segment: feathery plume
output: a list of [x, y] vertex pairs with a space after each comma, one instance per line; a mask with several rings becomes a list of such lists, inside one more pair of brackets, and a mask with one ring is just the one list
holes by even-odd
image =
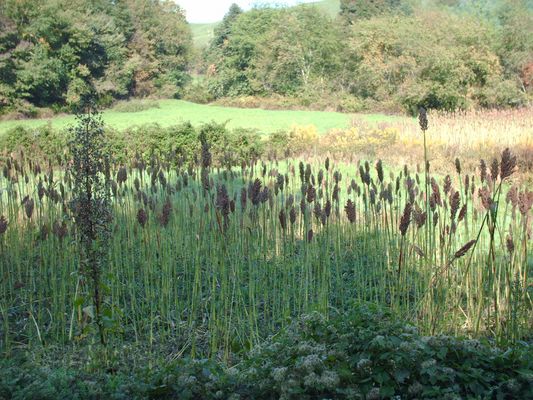
[[423, 132], [427, 131], [428, 127], [427, 111], [426, 110], [424, 107], [420, 107], [419, 112], [419, 123], [420, 127]]
[[487, 177], [487, 169], [485, 161], [482, 158], [480, 161], [480, 178], [482, 183], [485, 182], [485, 181]]
[[522, 215], [525, 216], [531, 208], [533, 204], [533, 192], [529, 191], [524, 191], [519, 194], [519, 210]]
[[148, 219], [146, 211], [142, 208], [138, 210], [137, 215], [137, 220], [140, 225], [144, 228], [147, 222], [147, 218]]
[[464, 245], [454, 254], [454, 258], [458, 259], [459, 258], [463, 257], [471, 248], [476, 242], [476, 240], [471, 240]]
[[0, 235], [2, 235], [7, 231], [8, 223], [8, 222], [4, 215], [1, 215], [0, 218]]
[[500, 176], [502, 180], [506, 179], [506, 178], [511, 176], [514, 172], [516, 165], [516, 156], [513, 156], [508, 147], [502, 153], [501, 157], [500, 170]]
[[411, 221], [412, 205], [411, 203], [407, 203], [404, 209], [404, 211], [400, 220], [399, 230], [400, 230], [402, 236], [405, 236], [406, 233], [408, 228]]
[[349, 222], [353, 224], [354, 223], [356, 219], [356, 215], [355, 204], [349, 199], [346, 204], [345, 207], [345, 211], [347, 215]]
[[456, 171], [460, 176], [461, 172], [461, 164], [459, 158], [456, 158], [455, 161], [455, 165]]
[[279, 218], [280, 224], [282, 228], [283, 231], [285, 231], [287, 226], [287, 219], [285, 211], [282, 209], [279, 214]]

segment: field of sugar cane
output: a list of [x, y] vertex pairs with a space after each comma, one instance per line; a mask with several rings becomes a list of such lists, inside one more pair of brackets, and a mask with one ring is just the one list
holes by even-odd
[[[0, 352], [8, 354], [14, 349], [58, 343], [81, 342], [92, 335], [96, 320], [103, 343], [110, 338], [151, 344], [165, 340], [176, 344], [178, 354], [228, 359], [233, 353], [244, 352], [290, 323], [291, 318], [317, 311], [326, 316], [333, 310], [345, 309], [352, 301], [377, 303], [414, 324], [426, 335], [447, 334], [495, 339], [496, 343], [507, 344], [530, 338], [533, 319], [531, 296], [533, 259], [531, 237], [533, 191], [512, 181], [517, 162], [512, 150], [505, 149], [497, 159], [481, 161], [475, 170], [463, 172], [460, 159], [455, 160], [455, 172], [448, 175], [433, 174], [429, 160], [422, 166], [393, 167], [376, 160], [361, 160], [347, 163], [328, 158], [251, 161], [239, 167], [223, 168], [212, 161], [209, 142], [203, 142], [198, 164], [184, 164], [177, 158], [150, 157], [149, 161], [138, 156], [126, 165], [106, 165], [105, 179], [111, 215], [101, 262], [84, 260], [88, 253], [79, 250], [84, 230], [73, 210], [77, 182], [70, 157], [46, 164], [28, 154], [13, 154], [6, 158], [0, 178]], [[79, 266], [96, 262], [100, 273], [96, 301], [91, 273]], [[424, 113], [419, 121], [425, 150], [427, 123]]]

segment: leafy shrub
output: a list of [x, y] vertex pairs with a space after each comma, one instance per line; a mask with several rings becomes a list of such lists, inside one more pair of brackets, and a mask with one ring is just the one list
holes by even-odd
[[356, 97], [347, 95], [342, 97], [337, 107], [337, 111], [349, 113], [355, 113], [360, 112], [365, 110], [365, 103], [360, 99]]
[[448, 337], [422, 337], [417, 334], [416, 328], [397, 321], [388, 313], [374, 306], [355, 306], [351, 312], [328, 320], [318, 313], [302, 317], [296, 321], [284, 332], [255, 349], [240, 371], [244, 385], [243, 390], [248, 398], [292, 398], [296, 399], [329, 398], [359, 398], [374, 399], [398, 397], [403, 398], [445, 399], [472, 398], [525, 398], [533, 394], [532, 351], [528, 345], [523, 349], [498, 350], [474, 340], [464, 340]]
[[492, 80], [484, 87], [479, 89], [476, 95], [477, 100], [482, 107], [491, 108], [495, 108], [504, 106], [511, 107], [524, 106], [527, 102], [527, 98], [524, 92], [520, 90], [516, 83], [510, 80], [506, 80], [502, 81]]
[[319, 141], [321, 150], [340, 155], [345, 156], [356, 153], [359, 154], [373, 155], [377, 151], [395, 143], [399, 134], [397, 128], [387, 127], [383, 128], [371, 127], [364, 124], [360, 124], [347, 129], [335, 129], [322, 136]]
[[289, 139], [289, 146], [291, 151], [295, 154], [300, 154], [304, 152], [313, 151], [318, 143], [318, 131], [314, 125], [303, 126], [293, 125], [290, 129], [288, 133]]
[[200, 104], [205, 104], [210, 102], [214, 100], [214, 98], [208, 90], [207, 85], [203, 82], [194, 82], [187, 86], [184, 90], [183, 99], [189, 101]]
[[[414, 327], [398, 320], [383, 309], [370, 305], [354, 305], [349, 312], [332, 315], [329, 319], [318, 313], [302, 316], [294, 321], [285, 329], [256, 347], [243, 359], [232, 367], [210, 360], [193, 360], [185, 358], [169, 362], [157, 360], [153, 351], [139, 353], [145, 358], [132, 363], [125, 345], [115, 353], [118, 358], [104, 368], [95, 365], [105, 357], [91, 357], [93, 365], [75, 369], [67, 363], [24, 358], [0, 359], [0, 398], [5, 399], [98, 399], [102, 398], [125, 399], [315, 399], [324, 398], [347, 399], [380, 399], [391, 398], [414, 399], [507, 399], [530, 398], [533, 391], [533, 350], [526, 343], [509, 350], [500, 350], [476, 340], [465, 340], [443, 336], [433, 337], [420, 336]], [[62, 359], [64, 350], [56, 355]]]
[[9, 153], [16, 151], [21, 150], [27, 153], [32, 153], [36, 158], [43, 157], [54, 161], [63, 156], [64, 151], [67, 141], [67, 136], [65, 131], [55, 129], [49, 124], [35, 129], [18, 126], [8, 131], [3, 135], [0, 136], [0, 150]]
[[290, 139], [288, 132], [284, 131], [278, 131], [271, 134], [265, 142], [264, 144], [266, 153], [268, 157], [273, 158], [283, 157], [289, 155], [290, 151], [289, 145]]

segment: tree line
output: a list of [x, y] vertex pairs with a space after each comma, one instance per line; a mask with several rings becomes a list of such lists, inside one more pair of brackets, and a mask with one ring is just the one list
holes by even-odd
[[178, 96], [189, 78], [188, 71], [192, 42], [191, 33], [182, 10], [174, 1], [130, 0], [1, 0], [0, 5], [0, 107], [23, 110], [31, 106], [63, 108], [77, 104], [82, 96], [91, 91], [97, 92], [103, 105], [110, 104], [113, 100], [135, 96], [142, 97], [153, 95], [164, 97]]
[[505, 107], [526, 105], [530, 99], [533, 80], [533, 15], [530, 3], [524, 0], [480, 1], [474, 2], [445, 0], [423, 3], [405, 0], [341, 0], [339, 16], [332, 18], [311, 5], [283, 9], [259, 8], [244, 13], [236, 6], [232, 6], [215, 33], [214, 39], [205, 53], [203, 69], [207, 76], [204, 86], [208, 94], [215, 98], [230, 96], [296, 96], [312, 103], [314, 99], [322, 99], [339, 104], [347, 111], [358, 111], [362, 109], [384, 109], [413, 112], [421, 107], [450, 110], [465, 109], [476, 106], [487, 107]]
[[331, 17], [312, 4], [286, 8], [259, 6], [246, 12], [233, 4], [215, 31], [213, 41], [203, 50], [193, 48], [191, 32], [182, 9], [171, 0], [4, 0], [0, 5], [0, 111], [21, 110], [23, 114], [36, 106], [64, 110], [76, 105], [86, 92], [97, 91], [102, 105], [110, 105], [114, 100], [138, 97], [184, 98], [205, 102], [214, 100], [246, 97], [295, 100], [300, 106], [333, 107], [341, 111], [381, 110], [413, 112], [420, 107], [451, 110], [479, 107], [510, 107], [528, 105], [532, 97], [533, 79], [533, 10], [529, 0], [425, 0], [341, 0], [338, 15]]

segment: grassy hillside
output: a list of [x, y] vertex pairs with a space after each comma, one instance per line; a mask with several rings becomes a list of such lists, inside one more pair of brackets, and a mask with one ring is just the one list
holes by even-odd
[[[115, 110], [106, 110], [103, 114], [104, 120], [108, 125], [118, 129], [123, 129], [130, 126], [156, 122], [164, 127], [190, 120], [194, 125], [211, 121], [222, 122], [227, 121], [228, 127], [233, 128], [237, 127], [254, 128], [263, 133], [269, 133], [288, 128], [292, 125], [315, 125], [320, 133], [324, 133], [329, 129], [347, 127], [354, 115], [332, 112], [304, 111], [279, 111], [256, 109], [245, 109], [197, 104], [179, 100], [162, 100], [158, 102], [159, 107], [137, 112], [119, 112]], [[35, 127], [50, 123], [55, 127], [62, 128], [74, 123], [74, 116], [62, 116], [47, 120], [43, 119], [17, 120], [0, 121], [0, 135], [9, 129], [19, 125], [30, 127]], [[386, 121], [401, 118], [377, 114], [362, 114], [357, 117], [369, 121]]]
[[193, 37], [193, 42], [195, 46], [200, 48], [206, 46], [213, 37], [214, 28], [217, 24], [216, 22], [214, 23], [196, 23], [190, 24], [191, 29]]
[[[194, 45], [198, 48], [205, 47], [213, 37], [213, 31], [218, 22], [213, 23], [194, 23], [190, 24], [192, 32]], [[308, 4], [316, 7], [332, 17], [334, 17], [338, 14], [340, 7], [340, 0], [323, 0], [321, 1], [313, 2]]]

